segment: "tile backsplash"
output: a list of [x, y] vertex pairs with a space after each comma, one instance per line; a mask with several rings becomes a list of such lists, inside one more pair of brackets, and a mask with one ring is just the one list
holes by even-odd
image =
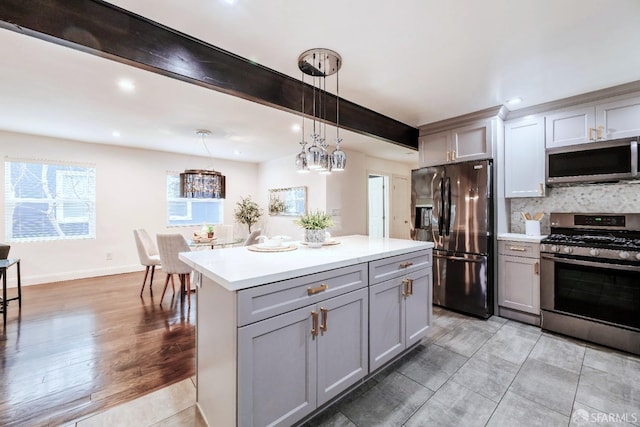
[[510, 233], [525, 233], [525, 223], [521, 213], [528, 212], [532, 215], [538, 212], [544, 212], [544, 216], [541, 221], [541, 231], [543, 235], [550, 233], [549, 213], [554, 212], [617, 213], [640, 213], [640, 180], [609, 184], [590, 184], [569, 186], [547, 187], [547, 196], [542, 198], [517, 198], [511, 199], [511, 210]]

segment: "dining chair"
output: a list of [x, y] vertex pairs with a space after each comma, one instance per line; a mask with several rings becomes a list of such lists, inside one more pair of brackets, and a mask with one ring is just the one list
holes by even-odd
[[262, 230], [259, 229], [252, 231], [245, 241], [243, 246], [247, 246], [252, 245], [258, 243], [257, 237], [261, 235], [261, 231]]
[[149, 284], [150, 293], [152, 294], [152, 286], [154, 274], [156, 266], [161, 265], [161, 261], [159, 255], [156, 245], [145, 229], [139, 228], [141, 229], [134, 229], [133, 231], [139, 258], [142, 265], [146, 267], [145, 273], [140, 294], [141, 298], [142, 296], [150, 268], [151, 270], [151, 276]]
[[173, 275], [177, 274], [179, 278], [181, 286], [181, 295], [186, 289], [189, 307], [191, 299], [189, 294], [190, 290], [190, 275], [192, 271], [191, 267], [183, 262], [179, 258], [179, 253], [191, 251], [184, 236], [176, 233], [177, 234], [157, 234], [157, 241], [162, 268], [166, 274], [166, 278], [160, 302], [161, 305], [170, 279], [171, 280], [172, 288], [175, 295], [175, 288]]

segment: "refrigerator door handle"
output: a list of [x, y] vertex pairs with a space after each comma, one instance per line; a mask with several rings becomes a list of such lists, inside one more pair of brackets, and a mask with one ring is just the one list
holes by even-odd
[[443, 236], [444, 228], [444, 222], [446, 221], [444, 191], [444, 178], [440, 178], [439, 182], [440, 200], [440, 211], [438, 221], [438, 228], [439, 236]]
[[445, 235], [450, 235], [451, 223], [451, 182], [449, 177], [447, 177], [444, 188], [445, 189], [446, 205], [446, 214]]
[[457, 261], [472, 262], [483, 262], [482, 255], [476, 255], [473, 257], [458, 257], [460, 256], [438, 255], [434, 254], [433, 256], [434, 258], [438, 258]]

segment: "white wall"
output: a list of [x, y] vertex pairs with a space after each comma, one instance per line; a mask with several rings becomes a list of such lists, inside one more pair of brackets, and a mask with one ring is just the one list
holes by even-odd
[[[334, 172], [330, 175], [321, 175], [315, 172], [304, 174], [297, 173], [295, 167], [295, 151], [289, 156], [262, 163], [259, 168], [260, 204], [266, 212], [269, 189], [302, 186], [307, 186], [308, 207], [312, 210], [318, 209], [331, 213], [337, 225], [330, 230], [333, 235], [367, 234], [367, 202], [368, 174], [373, 172], [384, 175], [410, 177], [410, 171], [414, 165], [370, 157], [360, 153], [345, 150], [347, 157], [347, 168], [341, 172]], [[302, 230], [292, 222], [295, 218], [284, 216], [270, 216], [266, 213], [260, 225], [266, 235], [286, 235], [297, 239], [301, 238]], [[397, 208], [409, 210], [410, 206]]]
[[[20, 243], [11, 243], [10, 257], [21, 257], [23, 285], [32, 284], [140, 270], [133, 234], [133, 228], [146, 228], [151, 235], [164, 232], [179, 232], [189, 236], [197, 227], [166, 227], [166, 171], [180, 172], [186, 168], [208, 168], [212, 162], [209, 158], [80, 142], [0, 131], [0, 149], [5, 156], [29, 159], [82, 162], [96, 164], [96, 239], [89, 239]], [[215, 168], [225, 174], [227, 183], [224, 216], [226, 224], [235, 224], [233, 212], [236, 202], [243, 196], [251, 195], [257, 198], [258, 164], [219, 160], [215, 159]], [[0, 178], [2, 211], [4, 216], [4, 161]], [[246, 226], [236, 225], [236, 235], [246, 236]], [[0, 225], [0, 236], [5, 236], [5, 225], [3, 220]], [[113, 260], [106, 260], [107, 251], [113, 254]]]

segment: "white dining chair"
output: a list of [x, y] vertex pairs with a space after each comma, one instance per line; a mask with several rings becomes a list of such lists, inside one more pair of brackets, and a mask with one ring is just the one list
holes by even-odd
[[172, 288], [175, 295], [175, 288], [173, 275], [177, 274], [179, 278], [181, 286], [181, 296], [186, 292], [189, 306], [191, 299], [189, 294], [190, 290], [190, 275], [192, 271], [191, 267], [183, 262], [179, 258], [179, 253], [191, 251], [185, 238], [182, 234], [157, 234], [157, 240], [158, 248], [163, 270], [166, 274], [166, 278], [160, 302], [161, 305], [170, 279], [171, 280]]
[[142, 297], [149, 271], [151, 268], [151, 275], [149, 283], [149, 289], [152, 296], [152, 286], [154, 274], [156, 266], [161, 265], [161, 262], [158, 250], [154, 242], [145, 229], [134, 229], [133, 232], [140, 261], [141, 264], [146, 267], [145, 274], [142, 285], [140, 295]]
[[243, 246], [247, 246], [259, 243], [259, 240], [257, 240], [257, 237], [261, 235], [261, 231], [262, 230], [259, 229], [252, 231], [245, 241]]

